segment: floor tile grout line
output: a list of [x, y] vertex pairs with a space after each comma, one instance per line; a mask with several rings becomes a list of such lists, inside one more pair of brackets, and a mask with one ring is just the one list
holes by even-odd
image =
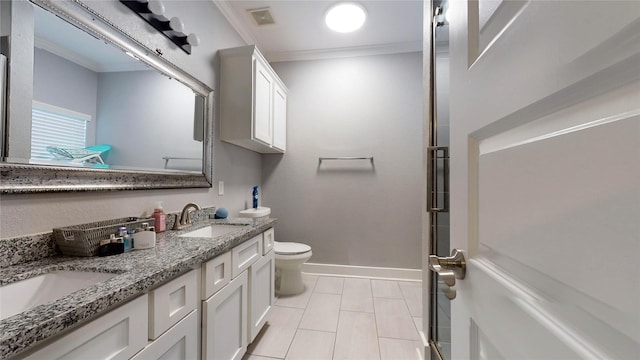
[[371, 291], [372, 302], [373, 308], [374, 321], [376, 334], [376, 341], [378, 348], [378, 358], [382, 360], [382, 353], [380, 343], [380, 338], [378, 328], [378, 316], [376, 312], [375, 305], [375, 300], [373, 292], [373, 284], [371, 280], [369, 278], [369, 282]]
[[[333, 347], [332, 352], [332, 357], [331, 355], [332, 360], [335, 359], [336, 353], [335, 354], [336, 348], [336, 344], [338, 340], [338, 333], [340, 321], [340, 313], [341, 311], [339, 306], [338, 313], [338, 320], [336, 325], [336, 329]], [[341, 293], [341, 296], [340, 307], [342, 303], [342, 295]]]
[[[420, 332], [414, 320], [413, 321], [413, 316], [411, 313], [411, 311], [407, 302], [405, 298], [404, 299], [404, 294], [401, 295], [403, 295], [403, 302], [408, 313], [411, 318], [412, 321], [411, 322], [418, 336], [419, 339], [420, 337]], [[401, 288], [401, 292], [402, 294], [402, 289]]]

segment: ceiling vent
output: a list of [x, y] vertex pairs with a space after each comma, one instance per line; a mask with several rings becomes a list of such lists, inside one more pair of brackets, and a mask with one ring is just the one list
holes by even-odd
[[274, 24], [275, 24], [275, 22], [270, 12], [270, 10], [267, 6], [267, 8], [253, 9], [247, 10], [251, 15], [255, 23], [259, 26]]

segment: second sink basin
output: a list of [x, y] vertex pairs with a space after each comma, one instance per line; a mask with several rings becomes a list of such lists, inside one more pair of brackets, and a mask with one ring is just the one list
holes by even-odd
[[235, 225], [227, 224], [222, 224], [218, 225], [213, 225], [195, 230], [184, 234], [178, 235], [180, 237], [191, 237], [212, 238], [224, 235], [239, 229], [243, 226], [246, 226], [246, 224], [239, 224]]
[[116, 276], [118, 274], [93, 272], [87, 271], [55, 271], [13, 283], [0, 287], [0, 319], [4, 319], [43, 304], [49, 303], [72, 293]]

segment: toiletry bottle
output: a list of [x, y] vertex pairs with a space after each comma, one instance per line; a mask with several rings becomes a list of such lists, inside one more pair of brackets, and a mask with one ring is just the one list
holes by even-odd
[[157, 202], [156, 206], [152, 215], [153, 219], [154, 217], [154, 221], [155, 229], [156, 233], [164, 232], [166, 229], [166, 215], [163, 209], [162, 202]]
[[135, 249], [139, 250], [142, 249], [147, 249], [155, 247], [155, 231], [152, 226], [151, 228], [148, 223], [143, 223], [141, 228], [136, 232], [135, 243]]
[[125, 236], [127, 232], [127, 228], [124, 226], [120, 227], [119, 227], [116, 233], [117, 236], [122, 238]]
[[131, 241], [131, 235], [127, 232], [123, 235], [124, 251], [127, 252], [128, 252], [132, 250]]
[[256, 209], [258, 208], [258, 186], [254, 186], [253, 189], [253, 208]]
[[116, 237], [116, 234], [111, 234], [109, 239], [102, 240], [98, 249], [98, 256], [108, 256], [123, 253], [124, 251], [124, 245], [122, 237]]
[[135, 238], [136, 230], [134, 229], [126, 231], [128, 236], [129, 236], [130, 240], [130, 244], [128, 248], [127, 247], [125, 243], [125, 251], [130, 251], [134, 249], [135, 247]]

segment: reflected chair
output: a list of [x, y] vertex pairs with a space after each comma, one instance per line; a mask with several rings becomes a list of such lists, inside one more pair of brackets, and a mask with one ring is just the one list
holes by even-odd
[[47, 146], [46, 150], [57, 159], [69, 160], [76, 163], [82, 163], [86, 162], [88, 163], [105, 164], [101, 157], [111, 150], [111, 146], [106, 144], [101, 144], [82, 148], [65, 148], [54, 146]]

